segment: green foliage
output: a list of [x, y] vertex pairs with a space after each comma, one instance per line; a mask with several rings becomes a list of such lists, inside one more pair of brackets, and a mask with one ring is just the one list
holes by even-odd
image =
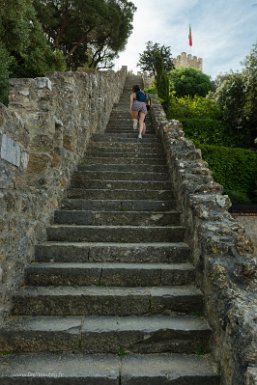
[[161, 98], [168, 119], [177, 119], [182, 122], [186, 136], [194, 141], [197, 146], [202, 149], [203, 158], [207, 161], [216, 181], [223, 185], [226, 193], [230, 196], [232, 202], [239, 203], [253, 202], [256, 198], [257, 192], [256, 188], [257, 182], [257, 156], [256, 152], [242, 148], [248, 148], [257, 143], [257, 42], [245, 62], [245, 67], [242, 73], [232, 73], [220, 76], [216, 79], [216, 89], [208, 76], [192, 68], [180, 68], [162, 74], [157, 79], [158, 94]]
[[225, 134], [226, 128], [221, 121], [208, 118], [203, 119], [180, 119], [183, 125], [184, 130], [186, 137], [191, 139], [201, 145], [206, 144], [224, 145]]
[[223, 120], [232, 127], [236, 128], [242, 128], [243, 120], [244, 93], [244, 81], [241, 73], [232, 73], [224, 75], [217, 77], [216, 82], [216, 91], [208, 96], [214, 99], [220, 106]]
[[8, 96], [9, 84], [8, 80], [9, 76], [9, 71], [8, 69], [10, 65], [11, 61], [11, 59], [6, 49], [0, 44], [0, 102], [3, 103], [7, 105], [8, 103]]
[[203, 144], [211, 144], [224, 146], [231, 147], [243, 147], [248, 148], [250, 141], [249, 136], [245, 135], [245, 131], [239, 130], [236, 135], [235, 132], [221, 120], [206, 118], [202, 119], [198, 118], [193, 119], [189, 118], [183, 118], [179, 120], [182, 122], [186, 137], [191, 139], [198, 143]]
[[44, 31], [47, 35], [50, 43], [54, 49], [62, 50], [65, 56], [68, 66], [73, 69], [83, 66], [90, 68], [102, 67], [107, 68], [112, 66], [113, 59], [118, 56], [118, 52], [124, 50], [127, 39], [133, 30], [132, 24], [133, 16], [136, 8], [132, 2], [125, 0], [62, 0], [58, 1], [46, 0], [35, 0], [35, 6], [40, 20], [43, 26]]
[[8, 52], [22, 52], [26, 49], [29, 44], [30, 34], [30, 20], [27, 16], [31, 13], [32, 5], [32, 1], [28, 0], [11, 0], [13, 1], [3, 3], [0, 8], [0, 34], [1, 42], [6, 48]]
[[168, 118], [174, 118], [178, 119], [183, 118], [207, 118], [218, 119], [221, 117], [221, 113], [219, 104], [212, 100], [196, 95], [192, 98], [193, 97], [188, 96], [181, 98], [173, 97], [173, 103], [171, 111], [170, 109], [171, 116], [168, 116]]
[[243, 108], [244, 115], [245, 127], [249, 128], [251, 132], [251, 136], [253, 141], [257, 136], [257, 44], [256, 42], [250, 53], [245, 60], [245, 67], [243, 71], [244, 86], [245, 96], [245, 100]]
[[154, 76], [158, 79], [162, 74], [170, 71], [174, 66], [172, 60], [171, 48], [149, 41], [146, 44], [146, 49], [143, 53], [139, 55], [139, 61], [137, 65], [142, 69], [142, 71], [148, 72], [149, 76]]
[[5, 1], [0, 10], [0, 36], [2, 48], [6, 50], [11, 60], [7, 60], [5, 73], [8, 81], [8, 75], [14, 77], [30, 77], [41, 76], [49, 72], [64, 69], [64, 60], [60, 53], [53, 52], [48, 43], [45, 35], [39, 22], [36, 17], [35, 11], [32, 0], [13, 0], [10, 2]]
[[211, 170], [212, 170], [214, 179], [219, 183], [224, 186], [224, 192], [229, 195], [233, 203], [234, 202], [241, 203], [253, 200], [255, 185], [257, 178], [257, 155], [255, 151], [238, 148], [231, 148], [220, 146], [197, 144], [201, 149], [203, 158], [207, 161]]
[[153, 95], [158, 95], [157, 87], [156, 82], [152, 82], [151, 84], [146, 87], [145, 86], [145, 90], [148, 94], [149, 93]]
[[128, 355], [128, 351], [125, 350], [124, 347], [120, 347], [118, 351], [117, 352], [117, 356], [122, 357], [120, 358], [127, 356]]
[[246, 134], [250, 134], [252, 144], [257, 136], [257, 43], [256, 43], [250, 53], [246, 58], [244, 64], [245, 66], [242, 73], [235, 73], [231, 72], [230, 74], [223, 75], [217, 78], [215, 92], [209, 95], [221, 105], [223, 120], [229, 124], [231, 128], [245, 130]]
[[173, 70], [169, 73], [169, 79], [171, 83], [177, 97], [192, 96], [192, 97], [196, 95], [202, 96], [206, 96], [213, 88], [213, 84], [209, 76], [205, 74], [201, 71], [197, 69], [189, 67], [182, 68], [178, 68]]
[[29, 45], [20, 55], [19, 60], [15, 60], [14, 64], [11, 67], [12, 75], [18, 77], [32, 77], [43, 76], [47, 74], [58, 70], [61, 71], [65, 70], [66, 67], [65, 60], [62, 53], [59, 50], [53, 51], [47, 43], [46, 39], [42, 39], [42, 30], [37, 20], [34, 20], [33, 25], [31, 28], [34, 33], [32, 33]]
[[5, 59], [0, 66], [1, 100], [6, 99], [6, 85], [8, 81], [8, 76], [17, 77], [31, 77], [42, 76], [55, 71], [64, 71], [67, 67], [75, 69], [79, 66], [85, 66], [89, 68], [96, 68], [112, 66], [112, 61], [125, 46], [128, 37], [132, 30], [133, 16], [136, 8], [132, 2], [125, 0], [42, 0], [13, 0], [4, 2], [0, 8], [0, 36], [1, 46], [0, 57]]
[[162, 102], [163, 107], [166, 112], [167, 116], [169, 116], [171, 108], [172, 108], [173, 92], [172, 88], [170, 86], [169, 78], [167, 73], [161, 73], [157, 79], [158, 96], [159, 96]]

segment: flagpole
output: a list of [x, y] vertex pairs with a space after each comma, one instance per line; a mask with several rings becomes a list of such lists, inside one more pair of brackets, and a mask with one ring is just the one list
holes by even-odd
[[188, 42], [190, 47], [192, 48], [193, 42], [192, 37], [192, 33], [191, 26], [189, 23], [189, 27]]

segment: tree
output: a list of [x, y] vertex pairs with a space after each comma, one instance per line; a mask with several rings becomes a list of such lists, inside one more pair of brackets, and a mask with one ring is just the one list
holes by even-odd
[[249, 138], [252, 144], [257, 136], [257, 42], [246, 58], [243, 64], [245, 65], [241, 73], [233, 73], [233, 72], [218, 77], [216, 81], [216, 89], [213, 95], [214, 99], [220, 104], [223, 115], [223, 120], [229, 124], [232, 129], [237, 129], [237, 136], [239, 133], [239, 128], [244, 135], [244, 136]]
[[146, 49], [143, 53], [139, 55], [140, 59], [137, 65], [144, 71], [148, 72], [149, 76], [155, 76], [157, 79], [162, 73], [166, 73], [175, 67], [172, 59], [171, 48], [149, 41], [146, 44]]
[[85, 66], [96, 68], [101, 66], [107, 68], [113, 65], [112, 61], [124, 48], [128, 38], [132, 31], [132, 26], [133, 16], [136, 8], [132, 2], [124, 0], [35, 0], [35, 4], [38, 15], [49, 42], [54, 49], [61, 49], [65, 56], [66, 61], [71, 68], [75, 69], [79, 66]]
[[2, 47], [8, 52], [10, 58], [7, 69], [12, 77], [30, 77], [41, 76], [49, 72], [66, 68], [61, 52], [55, 51], [54, 53], [48, 44], [40, 23], [37, 20], [33, 4], [33, 0], [13, 0], [10, 2], [4, 1], [1, 8], [0, 19], [0, 39], [2, 43]]
[[8, 84], [9, 72], [9, 67], [11, 63], [11, 58], [8, 52], [5, 47], [0, 44], [0, 102], [7, 104], [8, 102], [9, 82]]
[[203, 73], [199, 70], [194, 68], [189, 67], [183, 68], [177, 68], [170, 72], [169, 79], [172, 85], [174, 90], [177, 97], [192, 96], [198, 95], [203, 97], [207, 95], [209, 91], [213, 89], [213, 85], [211, 80], [209, 76]]
[[257, 43], [255, 43], [250, 53], [246, 58], [244, 63], [245, 67], [242, 73], [244, 83], [244, 87], [245, 99], [243, 110], [243, 118], [246, 126], [250, 131], [251, 135], [251, 139], [254, 140], [257, 136]]
[[236, 73], [231, 72], [231, 73], [225, 75], [221, 75], [217, 77], [216, 82], [216, 89], [212, 96], [216, 102], [218, 102], [221, 107], [222, 115], [223, 120], [233, 128], [242, 128], [243, 124], [243, 112], [245, 100], [244, 85], [244, 80], [242, 74], [238, 72]]

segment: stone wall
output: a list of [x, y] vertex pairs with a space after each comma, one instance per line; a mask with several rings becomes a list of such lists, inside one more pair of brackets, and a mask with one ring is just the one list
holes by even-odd
[[244, 229], [227, 211], [231, 204], [228, 196], [223, 195], [222, 186], [214, 182], [207, 163], [203, 161], [200, 150], [196, 149], [193, 143], [185, 138], [182, 126], [177, 120], [168, 121], [161, 106], [157, 103], [152, 106], [152, 117], [163, 142], [168, 162], [171, 179], [178, 201], [178, 207], [187, 230], [187, 237], [192, 253], [192, 258], [197, 270], [197, 282], [204, 294], [206, 302], [206, 314], [213, 331], [213, 353], [220, 365], [222, 377], [222, 385], [257, 385], [257, 371], [257, 261], [253, 254], [253, 246]]
[[46, 238], [45, 227], [51, 222], [54, 211], [59, 205], [65, 190], [68, 186], [71, 174], [85, 153], [91, 133], [104, 131], [114, 103], [118, 102], [123, 89], [128, 69], [124, 66], [119, 72], [73, 73], [75, 72], [57, 73], [46, 78], [26, 79], [11, 79], [10, 102], [8, 108], [0, 105], [0, 283], [1, 287], [0, 322], [5, 318], [8, 313], [11, 293], [22, 283], [24, 267], [33, 260], [34, 246], [38, 241], [42, 241]]
[[186, 52], [182, 52], [181, 54], [176, 57], [173, 61], [174, 64], [176, 68], [186, 67], [190, 67], [201, 70], [202, 72], [203, 66], [203, 59], [196, 56], [192, 56], [191, 54], [187, 54]]
[[249, 214], [242, 214], [244, 213], [239, 214], [233, 213], [233, 217], [237, 219], [237, 220], [246, 230], [246, 231], [250, 238], [253, 243], [254, 249], [254, 255], [257, 256], [257, 214], [255, 213], [251, 215]]

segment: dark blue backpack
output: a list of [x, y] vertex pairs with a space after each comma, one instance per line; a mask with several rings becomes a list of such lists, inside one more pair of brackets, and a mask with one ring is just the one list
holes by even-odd
[[141, 102], [146, 102], [146, 94], [142, 91], [140, 90], [136, 92], [136, 100], [140, 101]]

